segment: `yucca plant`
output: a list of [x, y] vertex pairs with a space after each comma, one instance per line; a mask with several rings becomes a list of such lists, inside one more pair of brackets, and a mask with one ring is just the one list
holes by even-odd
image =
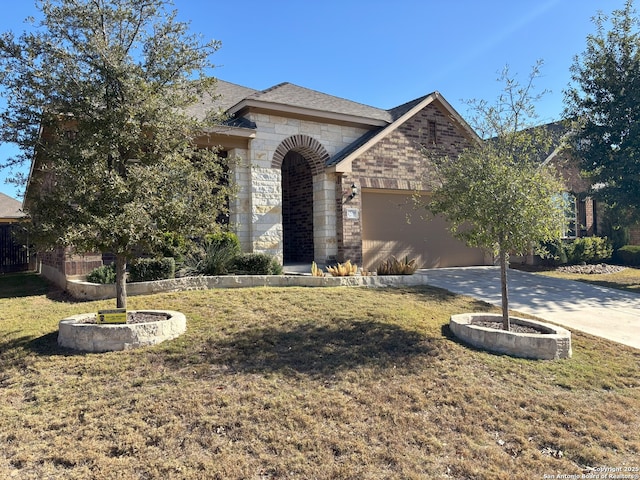
[[349, 276], [353, 276], [357, 274], [358, 267], [354, 264], [351, 264], [350, 260], [348, 260], [342, 264], [338, 263], [336, 266], [330, 267], [332, 266], [326, 266], [327, 270], [332, 276], [336, 277]]
[[416, 259], [409, 260], [407, 255], [404, 259], [400, 260], [393, 256], [380, 264], [377, 268], [377, 275], [410, 275], [416, 272], [417, 266]]

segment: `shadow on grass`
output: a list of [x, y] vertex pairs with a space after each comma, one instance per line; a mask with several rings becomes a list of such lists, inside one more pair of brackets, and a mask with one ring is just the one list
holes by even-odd
[[0, 276], [0, 298], [13, 298], [33, 296], [43, 295], [49, 292], [51, 285], [43, 278], [35, 272], [22, 272], [20, 273], [4, 274]]
[[56, 302], [67, 303], [80, 303], [83, 301], [72, 298], [68, 293], [51, 283], [36, 272], [22, 272], [16, 273], [0, 275], [0, 299], [17, 298], [46, 295], [48, 299]]
[[[9, 356], [20, 356], [19, 352], [21, 351], [34, 353], [38, 355], [44, 355], [48, 356], [57, 355], [73, 355], [74, 351], [60, 347], [57, 345], [58, 330], [38, 337], [28, 336], [24, 336], [6, 339], [0, 339], [0, 351]], [[8, 333], [5, 337], [11, 337]]]
[[592, 285], [614, 289], [634, 293], [640, 293], [640, 285], [636, 283], [634, 284], [625, 284], [623, 283], [598, 280], [576, 279], [576, 281]]
[[442, 339], [429, 338], [417, 332], [405, 330], [398, 326], [371, 321], [339, 320], [329, 326], [320, 326], [314, 323], [306, 323], [289, 330], [262, 328], [238, 333], [222, 341], [208, 341], [202, 360], [209, 363], [225, 365], [237, 370], [254, 373], [277, 372], [286, 372], [325, 376], [362, 366], [387, 367], [407, 367], [413, 358], [436, 358], [440, 353]]

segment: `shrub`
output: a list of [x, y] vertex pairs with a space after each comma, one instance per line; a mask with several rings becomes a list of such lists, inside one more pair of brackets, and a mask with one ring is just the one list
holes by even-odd
[[603, 237], [584, 237], [575, 239], [570, 245], [567, 254], [569, 263], [574, 264], [585, 263], [590, 264], [599, 263], [610, 259], [613, 253], [613, 249], [608, 239]]
[[543, 258], [547, 264], [556, 265], [577, 264], [584, 263], [591, 264], [598, 263], [609, 260], [612, 256], [613, 252], [613, 248], [609, 240], [605, 237], [583, 237], [570, 240], [561, 240], [547, 243], [542, 246]]
[[568, 263], [567, 253], [564, 241], [558, 239], [558, 240], [552, 242], [548, 242], [541, 245], [538, 252], [542, 258], [545, 265], [562, 265]]
[[175, 274], [175, 260], [171, 256], [159, 259], [150, 259], [146, 258], [138, 259], [131, 264], [129, 271], [129, 281], [134, 282], [152, 281], [165, 279], [174, 278]]
[[416, 272], [417, 267], [416, 258], [409, 261], [407, 255], [403, 260], [399, 260], [394, 256], [382, 263], [377, 267], [377, 275], [410, 275]]
[[223, 232], [216, 234], [210, 234], [205, 237], [203, 244], [197, 251], [189, 254], [185, 257], [184, 265], [179, 274], [183, 276], [192, 275], [223, 275], [228, 273], [233, 266], [234, 261], [240, 254], [240, 244], [236, 235], [229, 232]]
[[105, 265], [98, 267], [92, 271], [87, 275], [87, 281], [92, 283], [103, 284], [110, 284], [115, 283], [116, 279], [116, 268], [114, 262], [113, 264]]
[[282, 267], [275, 257], [263, 253], [248, 253], [238, 255], [233, 262], [233, 271], [238, 274], [253, 275], [278, 275], [282, 274]]
[[204, 246], [210, 245], [214, 245], [218, 248], [223, 249], [228, 249], [231, 251], [235, 252], [236, 255], [240, 254], [241, 249], [239, 240], [236, 234], [229, 232], [220, 232], [218, 233], [205, 235], [204, 242]]
[[640, 266], [640, 246], [636, 245], [626, 245], [616, 250], [615, 255], [617, 261], [623, 265], [630, 266]]
[[181, 263], [184, 261], [184, 257], [187, 251], [187, 240], [184, 236], [174, 232], [168, 232], [163, 234], [163, 242], [161, 250], [161, 255], [164, 257], [173, 257], [177, 263]]

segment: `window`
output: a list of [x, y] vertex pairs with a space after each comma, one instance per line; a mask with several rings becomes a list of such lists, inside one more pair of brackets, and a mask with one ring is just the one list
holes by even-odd
[[437, 125], [435, 121], [429, 121], [428, 124], [428, 131], [429, 137], [428, 139], [430, 144], [435, 145], [437, 144]]
[[568, 192], [564, 192], [562, 195], [563, 207], [564, 211], [563, 234], [562, 233], [563, 238], [576, 238], [578, 225], [577, 216], [578, 212], [577, 207], [576, 197], [572, 194]]

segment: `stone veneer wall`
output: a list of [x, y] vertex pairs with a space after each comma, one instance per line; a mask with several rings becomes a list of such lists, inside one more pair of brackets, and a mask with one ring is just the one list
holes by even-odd
[[236, 177], [241, 197], [235, 200], [234, 208], [238, 208], [231, 218], [245, 251], [272, 254], [282, 260], [283, 249], [281, 169], [283, 156], [289, 151], [294, 151], [304, 156], [311, 165], [314, 206], [313, 215], [314, 233], [314, 257], [316, 261], [323, 262], [337, 255], [336, 208], [335, 201], [336, 175], [324, 173], [324, 160], [335, 154], [362, 136], [368, 130], [351, 126], [327, 124], [307, 120], [287, 118], [259, 113], [250, 113], [246, 118], [257, 125], [256, 137], [250, 141], [249, 149], [246, 153], [246, 164], [237, 168]]
[[[347, 259], [362, 264], [362, 224], [360, 195], [350, 200], [349, 195], [353, 182], [360, 189], [382, 189], [414, 191], [429, 191], [435, 184], [432, 166], [422, 151], [422, 145], [428, 146], [435, 153], [455, 158], [469, 142], [459, 126], [452, 123], [447, 115], [434, 104], [430, 104], [358, 158], [353, 161], [351, 173], [343, 175], [338, 183], [336, 191], [336, 208], [338, 212], [339, 235], [338, 260], [343, 261]], [[429, 135], [429, 126], [435, 121], [436, 137], [435, 145]]]

